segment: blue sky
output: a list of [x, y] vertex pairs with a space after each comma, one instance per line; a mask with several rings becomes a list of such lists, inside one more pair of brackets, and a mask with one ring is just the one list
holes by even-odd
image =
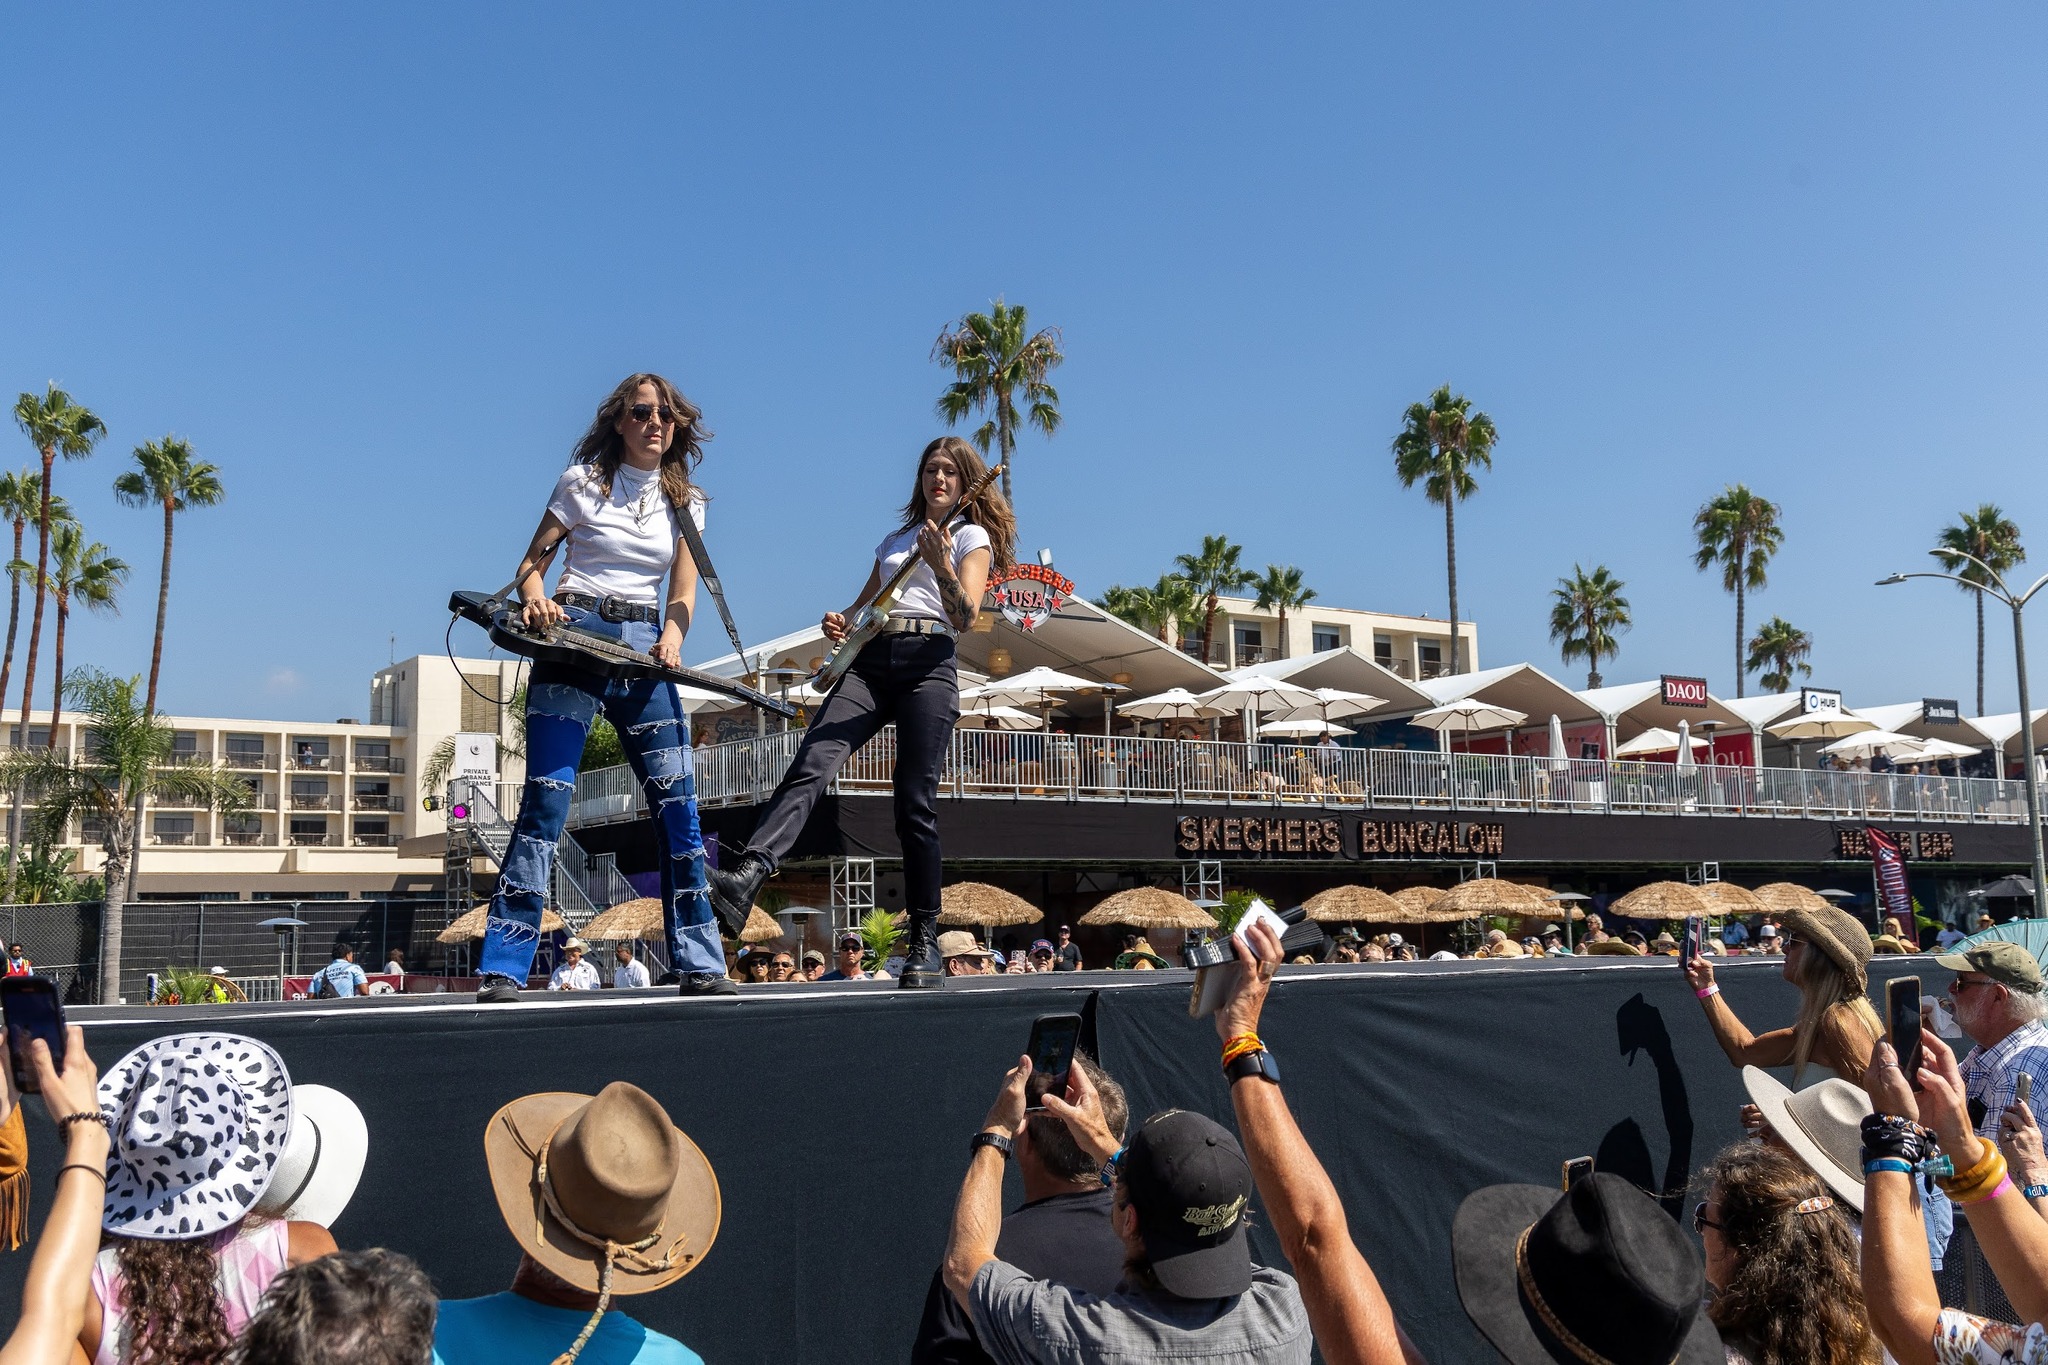
[[[1697, 672], [1730, 689], [1733, 604], [1687, 557], [1692, 511], [1736, 479], [1782, 504], [1789, 538], [1751, 615], [1782, 614], [1817, 637], [1815, 681], [1869, 702], [1973, 692], [1969, 604], [1947, 585], [1869, 586], [1919, 553], [1956, 511], [1988, 499], [2048, 538], [2044, 437], [2043, 14], [2028, 7], [1445, 5], [1407, 7], [1077, 6], [345, 6], [10, 6], [0, 58], [0, 392], [60, 381], [107, 419], [110, 440], [57, 477], [92, 531], [137, 565], [121, 617], [77, 622], [70, 657], [129, 672], [146, 668], [159, 523], [113, 503], [108, 486], [136, 442], [174, 431], [223, 468], [229, 502], [181, 521], [164, 697], [175, 711], [289, 717], [362, 716], [375, 667], [442, 644], [447, 590], [502, 583], [595, 402], [629, 370], [663, 370], [708, 411], [713, 550], [750, 636], [787, 631], [849, 598], [936, 422], [930, 343], [945, 322], [1002, 294], [1065, 331], [1064, 431], [1020, 450], [1022, 533], [1092, 595], [1112, 581], [1149, 581], [1205, 532], [1228, 532], [1253, 564], [1297, 563], [1330, 603], [1443, 615], [1442, 515], [1394, 481], [1387, 447], [1405, 405], [1449, 380], [1500, 426], [1496, 468], [1460, 515], [1461, 601], [1490, 664], [1526, 658], [1567, 677], [1545, 637], [1548, 589], [1578, 561], [1626, 578], [1637, 622], [1609, 679]], [[1990, 709], [2014, 705], [2008, 622], [1992, 618]], [[686, 654], [723, 648], [709, 622]]]

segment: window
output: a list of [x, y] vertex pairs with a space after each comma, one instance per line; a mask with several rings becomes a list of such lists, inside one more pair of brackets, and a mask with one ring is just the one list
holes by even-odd
[[1442, 672], [1441, 643], [1435, 640], [1420, 640], [1418, 644], [1418, 654], [1422, 676], [1428, 678], [1437, 676]]
[[327, 820], [323, 817], [293, 817], [290, 822], [290, 842], [299, 845], [319, 846], [326, 842], [327, 832]]
[[164, 845], [190, 845], [194, 843], [194, 820], [192, 816], [160, 815], [154, 816], [153, 827], [155, 842]]
[[463, 732], [497, 734], [500, 729], [500, 680], [496, 674], [465, 674], [460, 676], [465, 685], [461, 691], [461, 727]]
[[323, 777], [309, 777], [295, 776], [292, 780], [293, 796], [326, 796], [328, 789], [327, 779]]
[[1341, 627], [1332, 625], [1312, 624], [1312, 652], [1323, 652], [1340, 648], [1343, 644]]
[[240, 813], [223, 816], [223, 833], [232, 840], [239, 836], [246, 836], [248, 842], [254, 842], [262, 833], [262, 821], [259, 815]]
[[264, 763], [265, 741], [261, 734], [227, 734], [224, 739], [225, 756], [232, 766], [260, 766]]
[[1375, 663], [1384, 668], [1392, 669], [1394, 661], [1392, 636], [1377, 632], [1373, 639], [1373, 656]]
[[196, 732], [188, 731], [176, 731], [173, 738], [172, 755], [177, 758], [190, 759], [196, 757], [199, 752], [198, 736]]

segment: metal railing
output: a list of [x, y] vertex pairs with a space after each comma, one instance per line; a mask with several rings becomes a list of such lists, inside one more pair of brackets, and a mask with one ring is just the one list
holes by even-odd
[[[502, 868], [512, 837], [512, 821], [505, 816], [504, 810], [517, 811], [521, 793], [521, 786], [457, 780], [448, 787], [451, 806], [459, 802], [469, 805], [468, 826]], [[610, 903], [598, 904], [599, 897], [592, 895], [589, 880], [590, 857], [569, 832], [563, 832], [553, 860], [552, 895], [554, 906], [576, 930]]]
[[340, 755], [316, 753], [294, 754], [291, 765], [295, 768], [309, 770], [333, 770], [341, 767]]
[[388, 833], [357, 833], [353, 835], [353, 842], [356, 847], [377, 848], [396, 847], [399, 842], [399, 836]]
[[224, 754], [223, 766], [232, 770], [265, 770], [274, 769], [279, 761], [275, 752], [240, 751], [231, 749]]
[[168, 756], [168, 761], [175, 765], [210, 763], [212, 756], [210, 748], [174, 748]]
[[327, 847], [338, 846], [338, 836], [326, 833], [306, 833], [293, 831], [288, 834], [287, 838], [290, 845], [300, 847]]
[[388, 793], [356, 792], [352, 799], [354, 809], [370, 811], [389, 811], [394, 809], [394, 796]]
[[313, 794], [293, 793], [289, 800], [290, 809], [301, 811], [327, 811], [339, 809], [336, 796], [327, 793]]
[[254, 831], [226, 831], [221, 835], [224, 845], [240, 847], [260, 846], [266, 841], [262, 830]]
[[[2024, 789], [2018, 780], [1671, 764], [1421, 751], [960, 730], [952, 736], [940, 790], [961, 797], [1294, 804], [1334, 808], [1678, 814], [1773, 818], [1876, 819], [1974, 823], [2025, 823]], [[793, 758], [801, 731], [694, 749], [697, 798], [706, 807], [752, 804], [767, 798]], [[643, 816], [646, 806], [629, 768], [621, 766], [581, 774], [571, 806], [571, 825], [608, 823]], [[892, 727], [851, 756], [833, 781], [836, 792], [889, 791], [897, 754]]]
[[198, 846], [207, 843], [206, 836], [195, 831], [156, 831], [151, 834], [150, 843], [160, 846]]
[[357, 753], [354, 760], [355, 769], [362, 772], [401, 774], [405, 772], [405, 762], [403, 756], [381, 755], [368, 755]]

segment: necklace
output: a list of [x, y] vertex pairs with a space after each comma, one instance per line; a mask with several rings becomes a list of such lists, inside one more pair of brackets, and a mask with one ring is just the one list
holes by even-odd
[[[652, 513], [655, 498], [661, 491], [658, 471], [647, 471], [647, 479], [637, 499], [630, 506], [638, 528], [644, 529]], [[630, 466], [621, 465], [620, 471], [622, 478]]]

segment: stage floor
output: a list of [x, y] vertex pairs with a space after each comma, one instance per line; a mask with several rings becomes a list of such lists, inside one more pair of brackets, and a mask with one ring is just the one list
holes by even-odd
[[[243, 1031], [275, 1046], [298, 1081], [331, 1085], [355, 1097], [371, 1128], [364, 1182], [333, 1230], [343, 1247], [387, 1245], [416, 1256], [448, 1298], [499, 1291], [517, 1262], [480, 1163], [484, 1126], [504, 1102], [538, 1090], [589, 1093], [619, 1078], [649, 1089], [709, 1156], [721, 1183], [722, 1229], [699, 1270], [668, 1289], [621, 1306], [722, 1364], [904, 1359], [941, 1251], [969, 1140], [1039, 1013], [1077, 1011], [1092, 1021], [1097, 1054], [1141, 1115], [1180, 1106], [1232, 1121], [1212, 1023], [1187, 1017], [1190, 971], [955, 978], [936, 991], [904, 991], [892, 982], [746, 986], [737, 997], [683, 1000], [670, 991], [529, 993], [518, 1004], [482, 1006], [466, 995], [199, 1007], [93, 1007], [73, 1011], [103, 1072], [131, 1046], [168, 1031]], [[1353, 1231], [1415, 1339], [1436, 1362], [1494, 1360], [1463, 1318], [1450, 1277], [1448, 1232], [1457, 1203], [1475, 1187], [1512, 1180], [1554, 1187], [1562, 1161], [1583, 1155], [1662, 1194], [1677, 1217], [1689, 1175], [1737, 1136], [1742, 1090], [1673, 959], [1607, 959], [1286, 967], [1274, 985], [1261, 1030], [1283, 1065], [1290, 1105], [1344, 1198]], [[1756, 1029], [1791, 1023], [1798, 1000], [1773, 959], [1717, 963], [1728, 1002]], [[60, 1148], [40, 1116], [30, 1122], [36, 1220], [42, 1217]], [[27, 1256], [0, 1260], [0, 1313], [14, 1307]], [[1875, 963], [1873, 975], [1941, 975], [1928, 959], [1896, 957]], [[1278, 1264], [1271, 1236], [1254, 1223], [1254, 1253]]]

